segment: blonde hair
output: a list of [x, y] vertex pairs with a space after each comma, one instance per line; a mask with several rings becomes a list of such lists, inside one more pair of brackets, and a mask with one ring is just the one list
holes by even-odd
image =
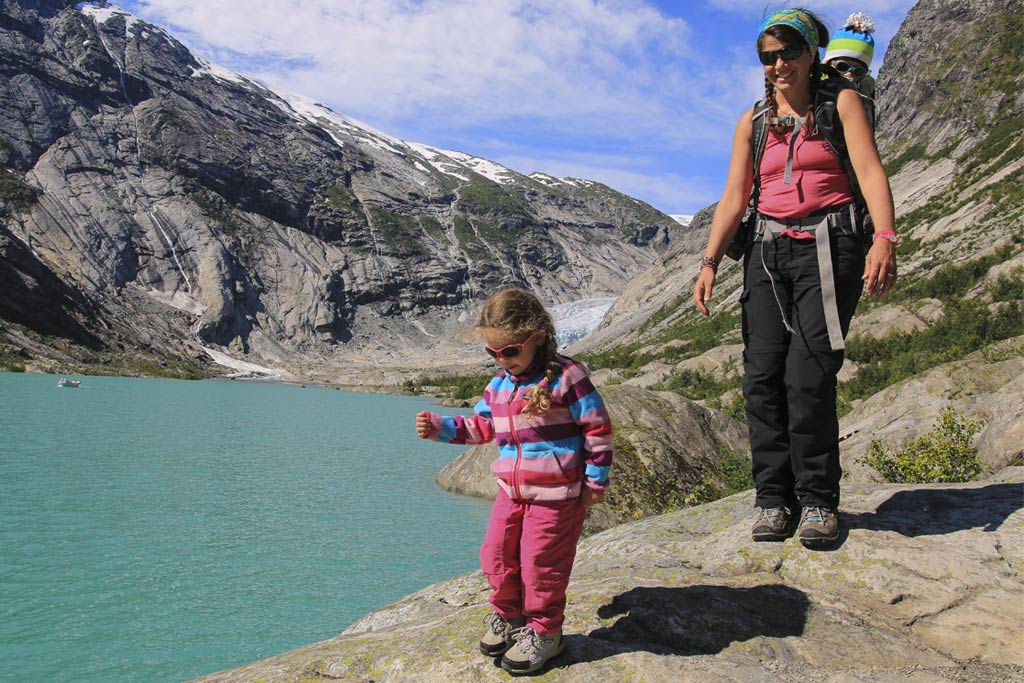
[[539, 344], [537, 352], [545, 368], [544, 377], [538, 385], [531, 390], [524, 412], [536, 415], [544, 415], [551, 407], [551, 387], [561, 374], [563, 366], [557, 352], [556, 333], [552, 317], [538, 298], [526, 290], [513, 288], [496, 291], [485, 302], [477, 324], [478, 329], [493, 329], [509, 335], [526, 335], [541, 330], [545, 332], [544, 340]]

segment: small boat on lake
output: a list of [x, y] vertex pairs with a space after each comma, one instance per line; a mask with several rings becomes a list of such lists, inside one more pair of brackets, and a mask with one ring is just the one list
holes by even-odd
[[81, 382], [79, 380], [75, 380], [62, 377], [58, 382], [57, 386], [61, 388], [76, 388], [80, 387]]

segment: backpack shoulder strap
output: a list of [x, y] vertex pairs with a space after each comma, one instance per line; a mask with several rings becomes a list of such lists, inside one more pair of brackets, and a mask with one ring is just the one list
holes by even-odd
[[753, 183], [750, 200], [750, 207], [756, 207], [760, 189], [760, 165], [766, 144], [768, 129], [768, 115], [770, 106], [766, 98], [755, 103], [752, 113], [752, 134], [751, 141], [753, 160]]
[[815, 93], [814, 110], [816, 127], [836, 153], [842, 157], [848, 156], [841, 122], [837, 107], [838, 96], [841, 91], [849, 89], [854, 89], [850, 81], [840, 76], [829, 76], [818, 83]]
[[815, 95], [814, 111], [817, 130], [825, 139], [830, 148], [835, 152], [844, 170], [848, 175], [857, 205], [863, 208], [865, 204], [850, 158], [840, 117], [837, 106], [838, 96], [844, 90], [858, 91], [849, 80], [839, 75], [829, 76], [819, 82]]

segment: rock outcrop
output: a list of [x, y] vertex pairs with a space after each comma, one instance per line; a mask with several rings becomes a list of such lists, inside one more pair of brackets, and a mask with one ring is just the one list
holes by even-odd
[[[1024, 468], [1010, 468], [994, 479], [970, 484], [905, 486], [854, 484], [845, 486], [840, 543], [830, 551], [809, 551], [792, 539], [780, 544], [750, 542], [752, 493], [747, 492], [703, 506], [623, 525], [582, 541], [570, 589], [565, 630], [568, 650], [535, 679], [546, 681], [637, 681], [664, 683], [723, 681], [893, 683], [900, 681], [1003, 683], [1024, 677], [1023, 559], [1019, 550], [1024, 540]], [[364, 617], [338, 637], [253, 664], [199, 679], [205, 683], [289, 683], [328, 680], [350, 683], [470, 683], [508, 680], [508, 675], [478, 653], [476, 643], [489, 610], [483, 576], [476, 571], [430, 587]]]
[[[660, 513], [666, 509], [680, 507], [688, 495], [700, 496], [702, 491], [726, 486], [719, 468], [723, 449], [739, 455], [748, 451], [745, 427], [727, 415], [701, 406], [677, 394], [666, 392], [655, 392], [632, 386], [609, 386], [600, 389], [613, 421], [615, 455], [612, 486], [606, 504], [590, 509], [585, 529], [592, 531], [606, 529], [621, 523]], [[437, 478], [438, 485], [445, 490], [477, 497], [493, 499], [497, 490], [489, 466], [496, 456], [493, 443], [470, 449], [441, 470]]]
[[997, 471], [1024, 456], [1024, 337], [1016, 337], [991, 346], [954, 363], [948, 363], [886, 388], [857, 405], [840, 423], [842, 465], [846, 478], [863, 481], [871, 480], [876, 474], [859, 461], [867, 454], [870, 442], [875, 439], [888, 449], [895, 449], [933, 429], [943, 408], [951, 407], [960, 415], [982, 423], [976, 441], [979, 458], [988, 470]]

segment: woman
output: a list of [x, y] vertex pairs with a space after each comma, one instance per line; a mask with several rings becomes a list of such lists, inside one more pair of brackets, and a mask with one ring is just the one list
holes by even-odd
[[[894, 216], [892, 196], [861, 98], [852, 90], [840, 90], [834, 101], [855, 178], [851, 179], [817, 127], [814, 93], [824, 88], [818, 48], [828, 45], [828, 29], [811, 13], [800, 8], [773, 12], [762, 22], [757, 41], [758, 56], [764, 67], [768, 129], [758, 167], [755, 230], [744, 249], [744, 289], [741, 297], [744, 350], [743, 386], [759, 514], [751, 532], [755, 541], [782, 541], [790, 535], [797, 508], [802, 508], [797, 535], [808, 548], [828, 545], [837, 540], [840, 468], [836, 403], [836, 375], [843, 362], [843, 341], [862, 289], [878, 297], [892, 289], [896, 278]], [[707, 316], [718, 264], [744, 217], [755, 181], [754, 108], [742, 114], [736, 127], [726, 187], [716, 209], [693, 295], [697, 308]], [[865, 258], [852, 181], [858, 182], [876, 231]]]

